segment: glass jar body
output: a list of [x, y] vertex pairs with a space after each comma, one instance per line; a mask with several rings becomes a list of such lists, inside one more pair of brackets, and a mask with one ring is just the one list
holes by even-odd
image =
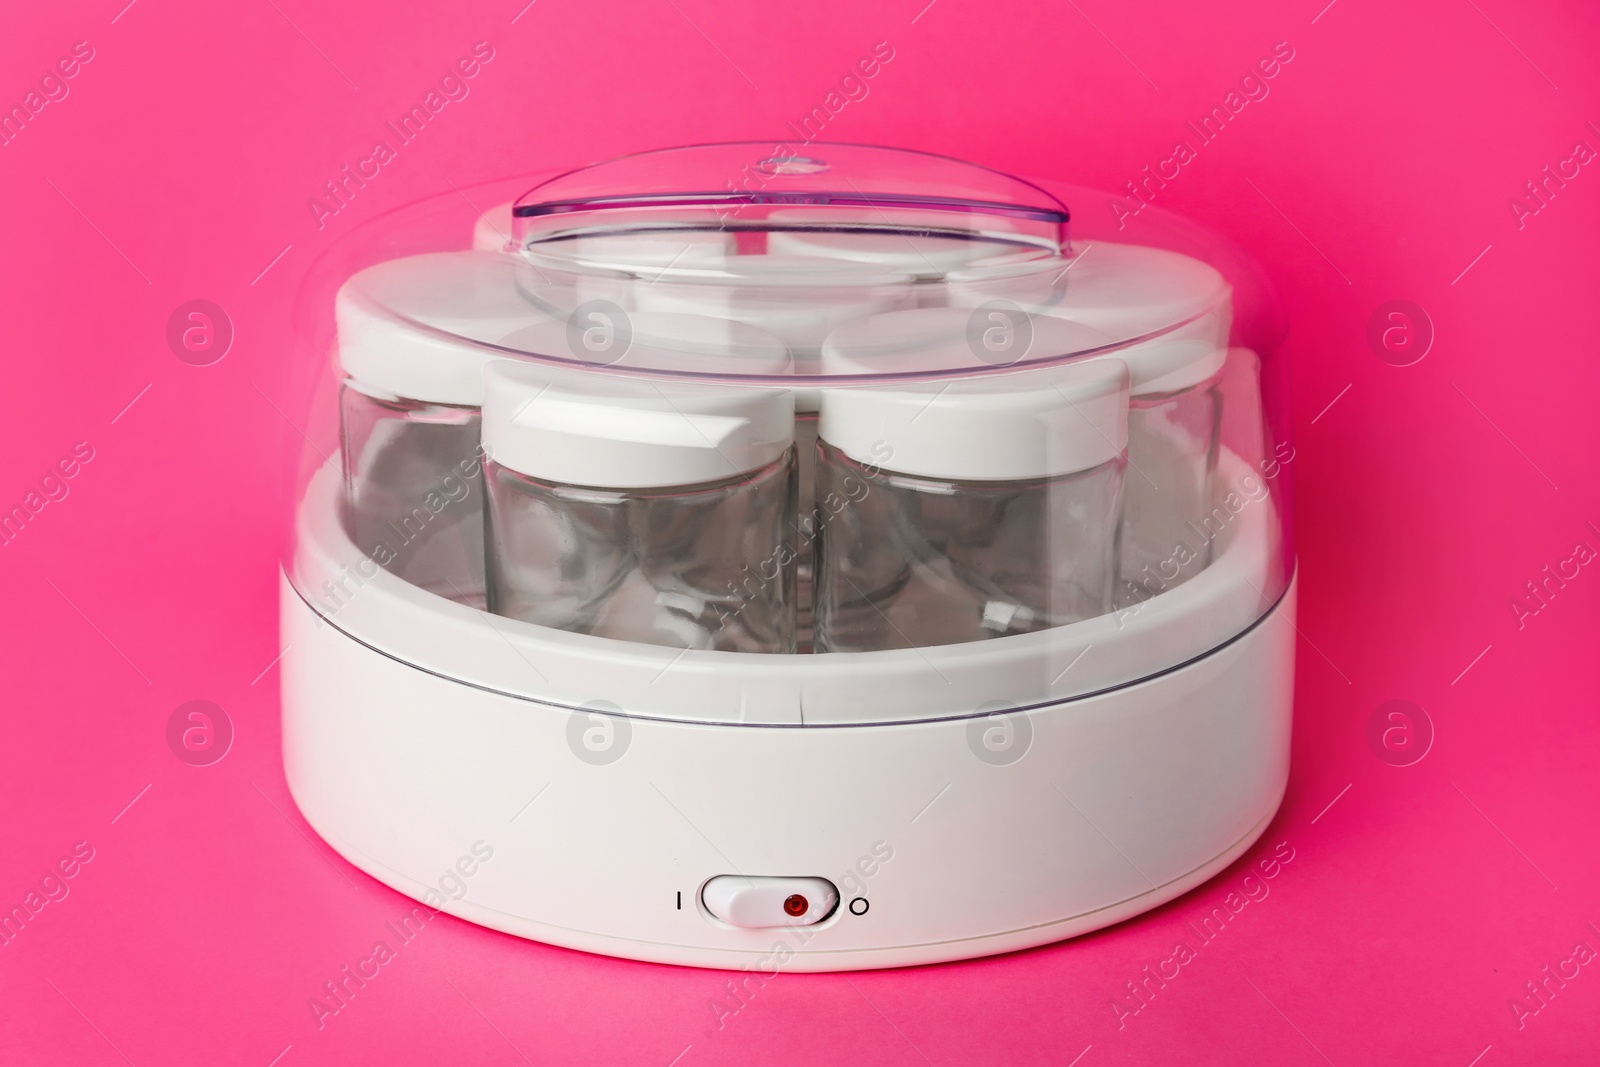
[[1056, 477], [1004, 482], [954, 482], [895, 473], [860, 463], [823, 441], [818, 462], [815, 638], [817, 651], [864, 651], [961, 643], [1058, 626], [1111, 611], [1116, 573], [1116, 532], [1124, 482], [1125, 454], [1085, 471]]
[[795, 463], [792, 449], [772, 464], [732, 479], [689, 486], [646, 489], [595, 488], [548, 482], [486, 461], [488, 505], [487, 566], [490, 611], [536, 624], [607, 637], [685, 648], [777, 653], [796, 651]]

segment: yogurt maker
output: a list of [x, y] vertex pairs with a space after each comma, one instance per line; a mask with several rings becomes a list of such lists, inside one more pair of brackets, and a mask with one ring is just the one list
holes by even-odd
[[648, 152], [570, 171], [451, 191], [356, 227], [320, 257], [297, 297], [297, 462], [281, 597], [283, 742], [287, 781], [305, 817], [333, 848], [372, 876], [434, 909], [522, 937], [619, 957], [734, 969], [849, 970], [968, 958], [1061, 940], [1146, 911], [1207, 880], [1242, 854], [1267, 827], [1287, 784], [1295, 626], [1288, 425], [1281, 317], [1259, 272], [1222, 238], [1151, 208], [1120, 231], [1101, 194], [922, 153], [852, 145], [735, 143]]

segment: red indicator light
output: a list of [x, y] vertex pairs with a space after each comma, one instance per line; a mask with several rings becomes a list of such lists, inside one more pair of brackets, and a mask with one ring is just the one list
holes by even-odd
[[786, 913], [791, 917], [801, 917], [807, 912], [809, 905], [806, 897], [800, 894], [793, 894], [786, 898], [783, 906]]

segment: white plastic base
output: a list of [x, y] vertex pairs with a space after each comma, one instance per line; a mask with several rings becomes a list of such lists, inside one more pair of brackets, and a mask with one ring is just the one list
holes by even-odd
[[[283, 582], [283, 741], [289, 786], [310, 824], [348, 860], [392, 887], [475, 923], [566, 947], [650, 961], [738, 969], [818, 971], [888, 967], [967, 958], [1031, 947], [1094, 930], [1157, 906], [1211, 877], [1253, 844], [1277, 809], [1289, 770], [1295, 587], [1252, 629], [1203, 657], [1140, 683], [1015, 714], [1009, 750], [985, 717], [867, 725], [750, 725], [637, 718], [613, 721], [604, 764], [583, 743], [591, 722], [575, 712], [452, 680], [375, 651], [327, 622]], [[819, 876], [839, 886], [842, 905], [813, 927], [748, 930], [719, 924], [699, 904], [700, 887], [720, 874]]]

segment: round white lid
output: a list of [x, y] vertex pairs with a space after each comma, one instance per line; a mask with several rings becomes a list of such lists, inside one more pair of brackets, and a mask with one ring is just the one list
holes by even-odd
[[518, 351], [564, 359], [573, 358], [601, 366], [723, 375], [783, 375], [792, 369], [789, 350], [777, 336], [738, 320], [675, 312], [626, 311], [612, 303], [579, 303], [564, 320], [547, 319], [502, 337], [500, 346]]
[[574, 260], [610, 272], [634, 274], [648, 281], [680, 268], [697, 267], [720, 268], [735, 252], [735, 241], [732, 233], [718, 230], [645, 229], [636, 231], [581, 236], [569, 239], [566, 251]]
[[996, 279], [984, 279], [980, 267], [950, 274], [950, 298], [953, 305], [972, 307], [990, 300], [1008, 299], [1039, 315], [1064, 318], [1093, 327], [1116, 341], [1133, 339], [1185, 322], [1181, 327], [1116, 353], [1131, 367], [1133, 396], [1143, 396], [1188, 388], [1211, 378], [1225, 363], [1232, 312], [1230, 287], [1218, 270], [1192, 257], [1162, 249], [1094, 240], [1080, 247], [1070, 261], [1042, 270]]
[[752, 255], [728, 257], [728, 269], [738, 276], [720, 285], [674, 281], [655, 281], [641, 277], [628, 289], [628, 299], [641, 310], [690, 313], [734, 319], [768, 330], [782, 338], [802, 361], [815, 361], [817, 349], [832, 329], [843, 323], [906, 304], [911, 296], [911, 276], [874, 265], [821, 257]]
[[[783, 299], [796, 291], [812, 294], [819, 301], [849, 299], [861, 287], [905, 285], [912, 280], [909, 273], [880, 264], [824, 255], [794, 255], [774, 253], [741, 254], [727, 245], [687, 244], [680, 238], [670, 241], [665, 237], [655, 246], [657, 261], [643, 266], [672, 267], [665, 273], [650, 274], [640, 270], [646, 282], [667, 285], [679, 291], [703, 291], [710, 300], [724, 299], [730, 293], [747, 300], [764, 298]], [[609, 253], [618, 241], [618, 237], [592, 238], [597, 256], [602, 249]], [[673, 251], [691, 249], [674, 261]], [[618, 266], [629, 266], [619, 257]]]
[[499, 354], [472, 342], [493, 342], [544, 317], [516, 286], [517, 260], [507, 255], [477, 251], [422, 254], [380, 263], [356, 273], [340, 288], [335, 301], [338, 356], [342, 369], [364, 389], [429, 403], [480, 406], [483, 398], [482, 367]]
[[491, 208], [479, 216], [474, 225], [472, 248], [478, 251], [503, 252], [512, 239], [513, 231], [513, 202], [506, 202]]
[[938, 276], [979, 259], [1004, 254], [1012, 247], [997, 241], [976, 238], [938, 237], [915, 233], [801, 230], [770, 232], [767, 238], [768, 255], [820, 257], [876, 264], [919, 276], [929, 275]]
[[[730, 232], [677, 229], [646, 229], [626, 233], [573, 238], [567, 244], [577, 259], [593, 257], [621, 270], [659, 271], [684, 258], [691, 260], [720, 259], [733, 253], [734, 241]], [[507, 202], [495, 206], [479, 216], [474, 225], [472, 249], [480, 251], [504, 252], [514, 239], [514, 203]]]
[[828, 375], [875, 375], [924, 372], [999, 369], [1101, 348], [1112, 343], [1108, 336], [1086, 325], [1063, 318], [1032, 315], [1014, 305], [1008, 308], [954, 307], [918, 308], [892, 311], [846, 323], [830, 333], [821, 348], [821, 373]]
[[1127, 442], [1128, 370], [1118, 359], [1100, 358], [1081, 363], [998, 376], [885, 387], [837, 388], [823, 390], [818, 436], [857, 461], [897, 473], [956, 481], [1004, 481], [1060, 476], [1091, 469], [1123, 453]]
[[905, 292], [882, 293], [870, 290], [830, 299], [812, 290], [755, 290], [719, 291], [702, 287], [640, 284], [628, 294], [631, 303], [642, 311], [684, 313], [720, 317], [753, 325], [777, 335], [812, 361], [829, 332], [839, 325], [902, 305], [908, 301]]
[[563, 375], [535, 365], [500, 359], [487, 365], [483, 429], [484, 453], [495, 463], [526, 475], [564, 484], [616, 489], [686, 486], [727, 479], [764, 467], [779, 458], [793, 442], [793, 401], [788, 391], [652, 381], [634, 378]]
[[[955, 229], [967, 226], [982, 226], [986, 220], [978, 216], [916, 209], [875, 207], [855, 208], [834, 206], [820, 224], [815, 209], [774, 209], [766, 216], [769, 224], [797, 226], [796, 230], [774, 229], [767, 234], [768, 255], [829, 258], [883, 266], [919, 277], [938, 276], [976, 261], [1015, 257], [1028, 251], [1025, 246], [997, 239], [979, 229]], [[1034, 246], [1030, 253], [1040, 254]]]

